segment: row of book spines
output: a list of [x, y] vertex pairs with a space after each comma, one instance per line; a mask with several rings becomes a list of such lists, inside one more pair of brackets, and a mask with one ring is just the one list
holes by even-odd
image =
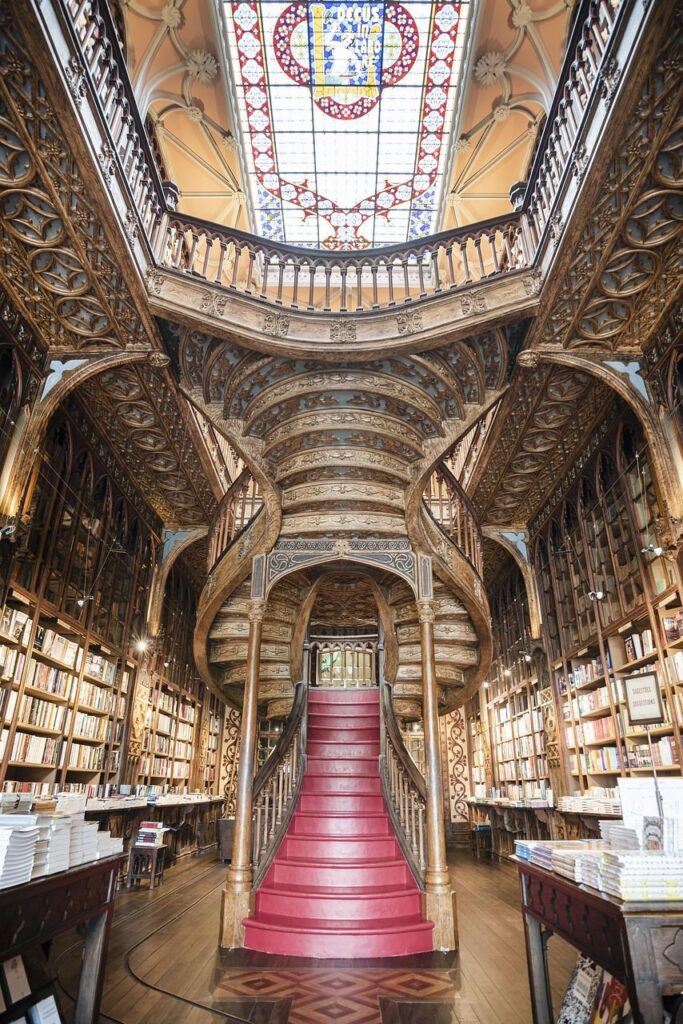
[[[37, 735], [16, 731], [12, 745], [9, 760], [13, 762], [49, 767], [81, 768], [89, 770], [100, 770], [104, 767], [105, 749], [101, 746], [72, 742], [70, 748], [66, 739]], [[0, 759], [5, 756], [10, 731], [5, 729], [0, 737]], [[110, 770], [117, 770], [111, 765], [119, 766], [120, 752], [113, 750], [110, 757]], [[70, 754], [67, 761], [67, 748]]]
[[[60, 669], [31, 658], [26, 681], [28, 686], [68, 700], [74, 700], [78, 681], [77, 675], [65, 669]], [[115, 699], [112, 689], [84, 680], [81, 687], [79, 698], [82, 703], [108, 712], [112, 709]], [[2, 677], [7, 681], [20, 679], [26, 656], [22, 653], [16, 660], [16, 671], [9, 675]], [[120, 714], [123, 697], [119, 697], [118, 709]]]
[[[62, 704], [57, 704], [29, 695], [24, 695], [20, 703], [16, 726], [20, 732], [23, 727], [34, 727], [56, 731], [70, 731], [73, 710]], [[100, 716], [76, 710], [74, 728], [75, 734], [103, 742], [112, 738], [113, 732], [112, 723]], [[13, 718], [17, 700], [17, 691], [5, 691], [0, 698], [0, 721], [4, 718], [7, 725]], [[118, 722], [116, 730], [117, 737], [122, 733], [122, 722]]]

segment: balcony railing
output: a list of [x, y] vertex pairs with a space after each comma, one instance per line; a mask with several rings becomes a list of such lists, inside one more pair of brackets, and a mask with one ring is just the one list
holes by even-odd
[[534, 249], [538, 246], [548, 223], [563, 179], [573, 159], [579, 170], [585, 156], [575, 150], [589, 104], [597, 89], [610, 91], [613, 87], [609, 69], [605, 64], [605, 55], [623, 0], [589, 0], [578, 13], [556, 90], [555, 96], [537, 152], [524, 199], [524, 208]]
[[608, 50], [618, 16], [627, 0], [585, 0], [577, 16], [556, 93], [519, 213], [401, 245], [350, 253], [295, 248], [174, 213], [167, 201], [170, 191], [164, 189], [136, 102], [107, 0], [57, 0], [66, 16], [74, 48], [81, 57], [64, 70], [74, 92], [85, 69], [108, 132], [110, 156], [117, 161], [155, 264], [276, 306], [313, 313], [352, 313], [398, 308], [530, 266], [550, 221], [561, 188], [571, 165], [580, 166], [585, 158], [578, 141], [594, 98], [613, 88]]
[[470, 563], [480, 577], [483, 573], [483, 560], [482, 535], [477, 519], [467, 496], [458, 482], [443, 462], [431, 476], [423, 495], [424, 504], [433, 519]]
[[222, 499], [214, 517], [209, 534], [208, 543], [208, 571], [210, 572], [221, 557], [263, 507], [263, 499], [257, 482], [246, 467], [232, 484]]
[[398, 307], [529, 265], [531, 255], [526, 249], [518, 215], [513, 214], [502, 220], [490, 221], [462, 229], [455, 229], [413, 243], [351, 253], [323, 252], [265, 241], [236, 230], [223, 228], [193, 218], [176, 216], [168, 221], [166, 241], [157, 258], [162, 266], [279, 306], [314, 313], [355, 313]]

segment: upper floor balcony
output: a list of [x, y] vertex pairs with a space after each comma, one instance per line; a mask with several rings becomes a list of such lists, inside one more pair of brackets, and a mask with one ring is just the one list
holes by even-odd
[[618, 80], [615, 69], [627, 63], [620, 51], [633, 49], [635, 26], [642, 15], [640, 0], [584, 0], [576, 14], [557, 88], [526, 186], [518, 189], [515, 213], [403, 244], [346, 252], [290, 246], [175, 212], [176, 189], [162, 181], [140, 112], [107, 0], [56, 0], [52, 5], [34, 5], [82, 122], [85, 134], [109, 183], [112, 199], [137, 265], [146, 277], [152, 311], [194, 318], [226, 331], [235, 330], [273, 347], [277, 339], [286, 340], [292, 351], [311, 352], [326, 342], [362, 353], [377, 348], [377, 343], [410, 343], [474, 321], [479, 325], [513, 308], [521, 312], [535, 306], [580, 183], [577, 167], [584, 167], [603, 133]]

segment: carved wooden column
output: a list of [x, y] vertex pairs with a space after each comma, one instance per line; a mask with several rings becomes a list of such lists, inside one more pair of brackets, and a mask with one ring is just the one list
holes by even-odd
[[242, 921], [249, 914], [253, 879], [252, 858], [252, 797], [257, 738], [257, 707], [262, 627], [267, 602], [262, 599], [252, 599], [249, 608], [249, 627], [245, 683], [241, 725], [240, 756], [237, 783], [235, 821], [231, 864], [223, 896], [221, 946], [229, 948], [238, 948], [243, 945], [244, 933]]
[[442, 776], [441, 772], [437, 685], [434, 643], [434, 628], [435, 612], [433, 600], [417, 600], [420, 629], [423, 687], [423, 711], [425, 758], [425, 772], [427, 791], [426, 813], [427, 831], [427, 865], [425, 875], [425, 904], [426, 916], [435, 923], [434, 943], [435, 949], [452, 949], [457, 947], [457, 940], [454, 895], [451, 889], [446, 853]]

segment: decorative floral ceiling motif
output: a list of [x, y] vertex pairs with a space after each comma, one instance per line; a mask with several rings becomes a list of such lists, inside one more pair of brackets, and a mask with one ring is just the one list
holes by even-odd
[[236, 89], [256, 231], [264, 237], [293, 244], [347, 250], [399, 243], [437, 231], [444, 175], [468, 21], [468, 4], [425, 0], [348, 3], [337, 0], [301, 0], [288, 4], [272, 0], [225, 0], [228, 47]]

